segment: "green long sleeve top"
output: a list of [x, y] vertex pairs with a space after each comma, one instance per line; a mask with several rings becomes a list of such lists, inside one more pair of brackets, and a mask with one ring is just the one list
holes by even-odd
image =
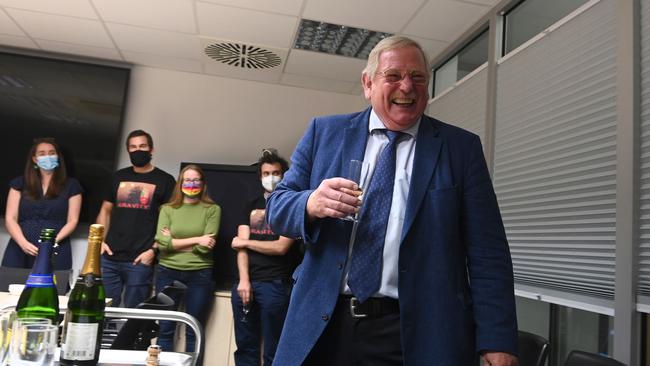
[[[220, 223], [221, 209], [218, 205], [201, 203], [194, 204], [186, 203], [177, 208], [167, 205], [162, 206], [159, 216], [156, 234], [156, 239], [160, 251], [159, 264], [169, 268], [179, 270], [197, 270], [213, 267], [213, 261], [211, 249], [196, 243], [190, 251], [183, 251], [175, 250], [172, 245], [172, 238], [185, 239], [183, 238], [197, 237], [207, 234], [217, 235]], [[172, 236], [166, 236], [161, 233], [162, 228], [168, 228]]]

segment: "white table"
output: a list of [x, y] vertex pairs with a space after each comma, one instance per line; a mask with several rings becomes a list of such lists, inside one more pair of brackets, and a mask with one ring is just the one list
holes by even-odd
[[[0, 292], [0, 304], [1, 306], [8, 305], [13, 305], [15, 306], [18, 302], [20, 295], [15, 295], [11, 294], [8, 292]], [[59, 301], [59, 305], [60, 307], [67, 308], [67, 304], [68, 298], [67, 296], [58, 296]]]
[[[18, 302], [20, 295], [18, 294], [15, 295], [8, 292], [0, 292], [0, 308], [7, 305], [11, 305], [15, 306]], [[60, 309], [67, 309], [68, 296], [58, 296], [59, 304]], [[112, 304], [112, 299], [108, 298], [105, 300], [108, 307]]]
[[[145, 365], [146, 363], [147, 352], [144, 351], [101, 349], [98, 366], [118, 366], [131, 365], [136, 366]], [[186, 354], [173, 352], [161, 352], [159, 356], [160, 366], [190, 366], [192, 363], [192, 357]], [[59, 365], [59, 351], [57, 348], [55, 359], [55, 365]]]
[[[197, 320], [186, 313], [171, 311], [106, 307], [105, 312], [107, 317], [134, 319], [168, 320], [181, 322], [192, 328], [196, 335], [196, 346], [200, 348], [203, 342], [203, 332]], [[100, 352], [99, 366], [127, 365], [145, 365], [147, 355], [147, 351], [118, 350], [103, 349]], [[189, 366], [193, 365], [193, 358], [198, 355], [194, 353], [189, 354], [174, 352], [163, 352], [159, 356], [160, 366]], [[0, 292], [0, 308], [11, 307], [15, 306], [19, 299], [19, 295], [13, 295], [6, 292]], [[63, 296], [59, 296], [59, 303], [60, 311], [63, 313], [67, 307], [67, 297]], [[60, 350], [55, 353], [55, 360], [58, 360]], [[107, 299], [108, 305], [111, 299]], [[58, 365], [58, 361], [54, 364]]]

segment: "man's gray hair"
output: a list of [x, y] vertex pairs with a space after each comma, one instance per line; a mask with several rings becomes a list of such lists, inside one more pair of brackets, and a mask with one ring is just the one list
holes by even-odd
[[367, 64], [361, 74], [367, 74], [371, 79], [377, 70], [379, 62], [379, 58], [382, 52], [407, 47], [414, 47], [418, 49], [422, 55], [428, 78], [430, 79], [431, 73], [426, 54], [420, 45], [415, 41], [407, 37], [401, 36], [392, 36], [383, 39], [373, 48], [368, 57]]

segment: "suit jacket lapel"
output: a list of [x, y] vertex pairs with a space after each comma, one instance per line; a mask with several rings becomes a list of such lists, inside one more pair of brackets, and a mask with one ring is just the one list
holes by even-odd
[[[341, 172], [342, 176], [346, 176], [350, 160], [358, 160], [362, 161], [364, 157], [368, 133], [368, 123], [371, 108], [367, 108], [365, 112], [361, 113], [356, 117], [350, 121], [350, 125], [345, 129], [342, 144], [341, 165]], [[338, 141], [331, 141], [330, 143], [335, 144], [342, 143]]]
[[434, 171], [437, 165], [442, 144], [442, 140], [438, 136], [438, 132], [434, 125], [434, 120], [424, 115], [423, 116], [420, 125], [417, 138], [414, 160], [404, 222], [402, 230], [401, 241], [403, 241], [411, 226], [416, 216], [417, 212], [429, 186]]

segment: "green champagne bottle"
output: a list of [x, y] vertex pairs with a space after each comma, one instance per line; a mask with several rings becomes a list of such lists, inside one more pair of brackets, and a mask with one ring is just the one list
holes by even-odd
[[47, 318], [51, 320], [53, 324], [58, 324], [59, 308], [58, 296], [52, 269], [53, 265], [52, 261], [52, 257], [56, 233], [54, 229], [47, 228], [42, 230], [40, 235], [38, 253], [31, 272], [26, 282], [25, 287], [21, 294], [16, 307], [16, 311], [19, 318]]
[[104, 226], [96, 224], [90, 226], [87, 253], [84, 265], [69, 298], [62, 335], [60, 365], [94, 365], [98, 363], [102, 331], [103, 331], [105, 302], [105, 292], [101, 277], [100, 258], [101, 245], [103, 240]]

